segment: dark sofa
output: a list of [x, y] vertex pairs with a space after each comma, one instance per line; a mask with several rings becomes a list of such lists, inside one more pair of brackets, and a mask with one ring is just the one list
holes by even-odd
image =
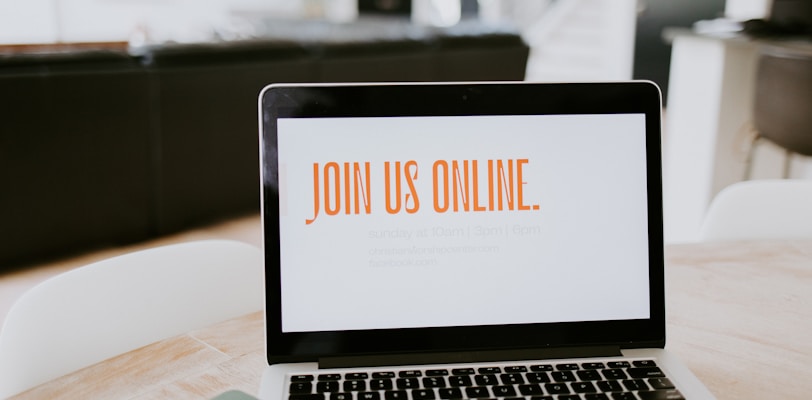
[[125, 55], [113, 52], [83, 51], [79, 53], [61, 53], [6, 57], [0, 64], [0, 210], [2, 236], [0, 243], [0, 268], [14, 262], [48, 256], [101, 243], [134, 241], [148, 237], [153, 231], [151, 209], [153, 180], [149, 80], [140, 63]]
[[0, 218], [4, 240], [0, 241], [0, 270], [22, 266], [26, 263], [102, 246], [132, 242], [259, 210], [257, 100], [260, 89], [269, 83], [294, 82], [433, 81], [474, 80], [523, 80], [528, 53], [528, 46], [510, 28], [485, 26], [471, 20], [449, 29], [420, 28], [399, 20], [370, 20], [347, 25], [266, 21], [255, 38], [197, 44], [164, 44], [128, 50], [81, 50], [57, 52], [0, 54]]

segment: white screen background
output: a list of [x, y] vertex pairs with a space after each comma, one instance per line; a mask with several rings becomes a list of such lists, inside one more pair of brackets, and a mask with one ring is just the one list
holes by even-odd
[[[282, 305], [282, 331], [293, 332], [635, 319], [649, 317], [645, 135], [644, 114], [594, 115], [280, 119], [278, 123]], [[527, 159], [522, 169], [523, 204], [538, 210], [435, 212], [432, 167], [437, 160], [478, 160], [479, 204], [487, 207], [488, 160], [514, 160]], [[345, 185], [342, 171], [338, 188], [340, 213], [327, 216], [324, 195], [324, 166], [328, 163], [370, 162], [371, 213], [345, 214]], [[388, 160], [394, 173], [394, 161], [415, 161], [411, 171], [420, 209], [413, 213], [387, 213], [385, 206], [384, 163]], [[311, 225], [304, 222], [314, 217], [314, 162], [319, 165], [320, 211]], [[410, 192], [406, 181], [402, 180], [402, 196]], [[336, 195], [332, 174], [329, 199]], [[413, 198], [402, 205], [414, 206]]]

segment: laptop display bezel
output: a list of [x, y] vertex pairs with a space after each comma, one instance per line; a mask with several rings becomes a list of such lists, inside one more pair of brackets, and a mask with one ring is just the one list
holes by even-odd
[[[596, 83], [490, 83], [271, 85], [263, 90], [259, 98], [261, 199], [265, 263], [267, 359], [269, 363], [316, 360], [322, 357], [404, 353], [531, 349], [582, 346], [615, 346], [622, 348], [665, 347], [664, 267], [662, 213], [661, 148], [661, 93], [654, 83], [642, 81]], [[304, 332], [286, 333], [282, 331], [280, 265], [277, 118], [502, 115], [644, 114], [646, 129], [646, 160], [647, 166], [650, 312], [650, 319], [487, 326], [364, 330], [336, 332]]]

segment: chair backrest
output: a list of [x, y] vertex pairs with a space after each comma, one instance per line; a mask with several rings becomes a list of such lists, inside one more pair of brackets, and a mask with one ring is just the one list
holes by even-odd
[[242, 242], [222, 240], [206, 240], [164, 246], [123, 255], [78, 268], [47, 280], [29, 290], [10, 309], [0, 334], [0, 398], [4, 398], [84, 367], [157, 341], [264, 308], [263, 254], [259, 248]]
[[718, 193], [709, 207], [700, 230], [699, 239], [705, 241], [761, 239], [777, 239], [812, 238], [812, 180], [757, 180], [740, 182], [729, 186]]
[[754, 105], [754, 122], [758, 135], [794, 153], [812, 156], [812, 93], [812, 45], [786, 43], [781, 45], [764, 46], [761, 52], [757, 74]]

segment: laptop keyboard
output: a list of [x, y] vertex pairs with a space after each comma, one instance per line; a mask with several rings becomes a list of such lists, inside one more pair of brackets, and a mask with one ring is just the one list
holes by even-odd
[[418, 368], [394, 368], [390, 370], [326, 372], [290, 375], [289, 400], [448, 400], [467, 399], [582, 400], [638, 400], [661, 399], [678, 400], [684, 398], [653, 360], [631, 360], [629, 361], [540, 363], [501, 365], [485, 365], [476, 367]]

